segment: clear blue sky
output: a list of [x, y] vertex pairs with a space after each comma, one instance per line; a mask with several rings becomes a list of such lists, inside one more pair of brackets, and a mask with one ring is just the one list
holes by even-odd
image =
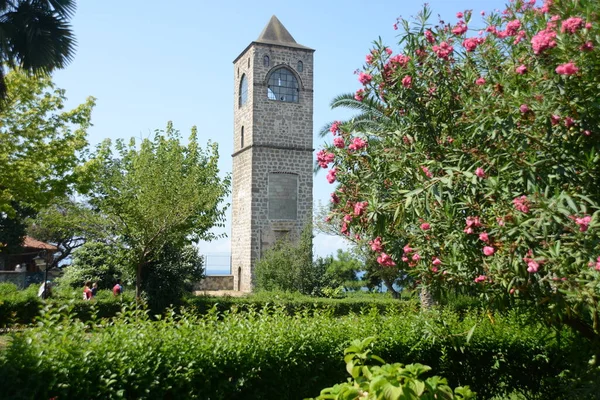
[[[202, 143], [210, 140], [218, 142], [220, 147], [220, 167], [223, 172], [231, 172], [232, 160], [234, 86], [232, 61], [252, 41], [256, 39], [272, 15], [276, 15], [298, 43], [316, 49], [314, 71], [314, 146], [317, 150], [324, 141], [316, 135], [318, 131], [328, 121], [349, 117], [348, 113], [330, 110], [329, 103], [338, 94], [355, 91], [359, 86], [354, 71], [362, 65], [373, 41], [380, 37], [397, 53], [396, 32], [392, 27], [398, 16], [409, 17], [420, 10], [423, 3], [419, 1], [238, 1], [177, 0], [170, 2], [150, 0], [107, 0], [99, 1], [81, 0], [72, 22], [78, 43], [77, 55], [66, 69], [54, 73], [57, 86], [67, 90], [68, 105], [74, 106], [90, 95], [97, 97], [97, 105], [93, 113], [93, 127], [89, 130], [92, 146], [107, 138], [147, 137], [154, 129], [164, 128], [169, 120], [186, 136], [193, 125], [197, 125]], [[434, 16], [439, 15], [448, 22], [456, 22], [456, 11], [472, 9], [474, 16], [471, 27], [481, 26], [479, 12], [503, 7], [505, 0], [429, 0]], [[315, 240], [316, 255], [327, 255], [344, 246], [343, 239], [319, 235]], [[332, 186], [326, 182], [324, 172], [315, 176], [314, 191], [315, 204], [328, 202]], [[201, 252], [229, 252], [229, 238], [200, 246]], [[230, 234], [229, 223], [223, 232]]]

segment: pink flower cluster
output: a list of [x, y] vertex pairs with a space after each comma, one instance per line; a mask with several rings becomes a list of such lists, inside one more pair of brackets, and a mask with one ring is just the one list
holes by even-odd
[[429, 178], [433, 178], [433, 175], [428, 168], [429, 167], [423, 166], [421, 166], [421, 169], [425, 175]]
[[486, 39], [480, 38], [468, 38], [463, 41], [463, 46], [467, 51], [468, 52], [472, 52], [476, 49], [478, 45], [482, 44], [485, 40]]
[[420, 225], [420, 228], [425, 231], [431, 229], [431, 225], [430, 224], [425, 222]]
[[516, 71], [517, 73], [522, 75], [526, 73], [527, 72], [527, 68], [526, 66], [522, 64], [516, 68]]
[[354, 215], [358, 216], [362, 215], [368, 206], [368, 201], [362, 201], [364, 202], [359, 202], [355, 203], [354, 208]]
[[339, 204], [340, 200], [338, 195], [335, 193], [331, 193], [331, 202], [334, 204]]
[[402, 54], [398, 54], [390, 59], [390, 63], [395, 67], [397, 66], [404, 67], [409, 63], [410, 59], [410, 57]]
[[380, 265], [385, 266], [391, 267], [396, 265], [392, 258], [387, 254], [382, 252], [378, 258], [377, 256], [377, 261]]
[[326, 177], [327, 180], [331, 185], [334, 181], [335, 183], [337, 172], [337, 167], [332, 167], [334, 168], [330, 169]]
[[466, 218], [466, 226], [463, 232], [467, 234], [471, 234], [475, 233], [475, 232], [474, 228], [479, 227], [483, 226], [482, 225], [478, 216], [474, 217], [470, 216]]
[[323, 168], [328, 168], [328, 164], [334, 161], [335, 156], [334, 154], [329, 152], [324, 149], [323, 149], [318, 152], [317, 153], [317, 161], [320, 167]]
[[479, 77], [479, 78], [475, 80], [475, 84], [480, 86], [485, 84], [486, 82], [485, 78], [481, 77]]
[[477, 283], [486, 282], [488, 279], [486, 275], [480, 275], [474, 279], [474, 282]]
[[433, 43], [435, 42], [435, 38], [431, 30], [430, 29], [426, 29], [424, 33], [426, 39], [429, 43]]
[[364, 98], [365, 91], [362, 89], [358, 89], [355, 94], [354, 98], [358, 101], [362, 101]]
[[486, 178], [486, 174], [483, 168], [479, 167], [478, 167], [475, 172], [475, 175], [478, 177], [483, 179]]
[[372, 76], [369, 74], [362, 72], [361, 72], [358, 79], [361, 84], [366, 85], [372, 80]]
[[556, 67], [555, 72], [561, 75], [572, 75], [576, 74], [579, 70], [579, 69], [573, 62], [569, 62], [569, 63], [562, 64]]
[[467, 32], [468, 28], [465, 22], [461, 20], [462, 21], [459, 21], [457, 25], [452, 29], [452, 33], [457, 36], [459, 36]]
[[556, 36], [556, 33], [550, 29], [546, 29], [539, 32], [531, 38], [531, 42], [533, 50], [536, 55], [549, 48], [554, 48], [557, 44], [555, 40]]
[[377, 252], [382, 252], [383, 250], [382, 240], [381, 237], [378, 236], [373, 240], [369, 242], [369, 243], [371, 247], [372, 251]]
[[[421, 258], [420, 254], [417, 252], [407, 244], [407, 245], [404, 246], [403, 251], [402, 261], [408, 263], [410, 267], [412, 267], [416, 266], [416, 264]], [[411, 253], [414, 253], [410, 258], [409, 257]]]
[[596, 272], [597, 271], [600, 271], [600, 256], [599, 256], [596, 261], [595, 264], [593, 261], [588, 264], [590, 268], [591, 267], [595, 267]]
[[564, 33], [568, 32], [569, 33], [573, 34], [584, 25], [584, 22], [582, 18], [576, 17], [570, 17], [562, 22], [561, 27], [561, 32]]
[[334, 121], [331, 125], [329, 130], [334, 136], [339, 133], [340, 129], [341, 122], [339, 121]]
[[483, 248], [483, 252], [485, 256], [490, 256], [494, 254], [495, 250], [495, 248], [491, 246], [484, 246]]
[[573, 216], [569, 217], [574, 220], [577, 225], [579, 225], [579, 230], [580, 232], [584, 232], [588, 230], [590, 222], [591, 222], [591, 216], [587, 215], [583, 216], [585, 217], [579, 217]]
[[339, 137], [335, 137], [333, 141], [333, 145], [338, 148], [343, 148], [345, 147], [345, 143], [343, 138], [338, 136]]
[[367, 142], [361, 138], [357, 137], [355, 137], [354, 139], [353, 137], [351, 144], [348, 146], [349, 150], [359, 150], [366, 147], [367, 146]]
[[432, 49], [437, 56], [442, 59], [446, 59], [447, 60], [450, 55], [453, 51], [453, 47], [446, 42], [441, 42], [439, 46], [435, 44], [432, 48]]
[[526, 214], [529, 213], [530, 209], [529, 208], [530, 204], [528, 199], [527, 196], [522, 196], [514, 199], [513, 200], [513, 204], [516, 209]]
[[527, 263], [528, 269], [527, 267], [527, 272], [532, 273], [537, 273], [540, 267], [540, 265], [545, 261], [541, 260], [536, 260], [533, 258], [533, 254], [531, 249], [530, 249], [527, 254], [527, 255], [523, 257], [523, 260]]
[[406, 75], [402, 80], [401, 82], [404, 88], [410, 88], [412, 85], [412, 78], [410, 75]]

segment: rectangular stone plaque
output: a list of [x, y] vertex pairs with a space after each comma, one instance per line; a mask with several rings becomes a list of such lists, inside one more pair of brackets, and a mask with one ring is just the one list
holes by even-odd
[[297, 216], [298, 188], [298, 175], [294, 174], [280, 173], [270, 173], [268, 184], [268, 215], [269, 219], [278, 220], [295, 220]]

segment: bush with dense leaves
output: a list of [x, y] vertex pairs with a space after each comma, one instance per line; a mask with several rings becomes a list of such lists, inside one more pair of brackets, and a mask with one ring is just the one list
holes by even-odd
[[444, 310], [421, 313], [410, 312], [382, 315], [379, 311], [335, 317], [324, 312], [289, 315], [281, 309], [243, 312], [230, 311], [220, 315], [215, 311], [202, 316], [185, 313], [179, 316], [171, 314], [157, 321], [151, 321], [144, 313], [126, 310], [117, 318], [110, 320], [92, 319], [85, 323], [73, 319], [73, 311], [66, 307], [61, 314], [46, 310], [37, 327], [18, 333], [0, 353], [0, 385], [3, 397], [9, 399], [83, 398], [90, 399], [176, 399], [295, 399], [318, 395], [320, 389], [344, 380], [344, 368], [339, 356], [354, 338], [377, 337], [373, 352], [388, 360], [429, 365], [438, 374], [445, 377], [452, 387], [468, 385], [483, 399], [520, 392], [530, 398], [588, 398], [598, 391], [597, 366], [586, 372], [590, 351], [587, 343], [567, 331], [559, 332], [513, 313], [505, 315], [469, 315], [462, 320], [453, 312]]
[[399, 53], [378, 41], [366, 57], [366, 64], [357, 72], [361, 87], [355, 94], [339, 97], [333, 104], [357, 107], [363, 114], [345, 123], [335, 122], [330, 127], [333, 142], [318, 153], [318, 163], [326, 169], [333, 162], [326, 179], [339, 184], [332, 194], [332, 220], [345, 235], [362, 237], [380, 264], [388, 268], [407, 271], [426, 288], [470, 287], [495, 300], [522, 299], [543, 312], [549, 321], [566, 323], [590, 339], [600, 340], [600, 114], [597, 90], [600, 84], [600, 17], [597, 0], [545, 0], [542, 5], [530, 1], [514, 0], [501, 12], [493, 12], [480, 19], [469, 10], [458, 13], [455, 22], [432, 24], [427, 5], [413, 21], [399, 20]]

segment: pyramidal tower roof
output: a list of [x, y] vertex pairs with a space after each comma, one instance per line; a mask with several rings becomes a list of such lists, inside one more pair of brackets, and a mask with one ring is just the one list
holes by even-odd
[[260, 43], [285, 46], [310, 50], [308, 47], [298, 44], [292, 36], [275, 15], [273, 15], [255, 42]]

